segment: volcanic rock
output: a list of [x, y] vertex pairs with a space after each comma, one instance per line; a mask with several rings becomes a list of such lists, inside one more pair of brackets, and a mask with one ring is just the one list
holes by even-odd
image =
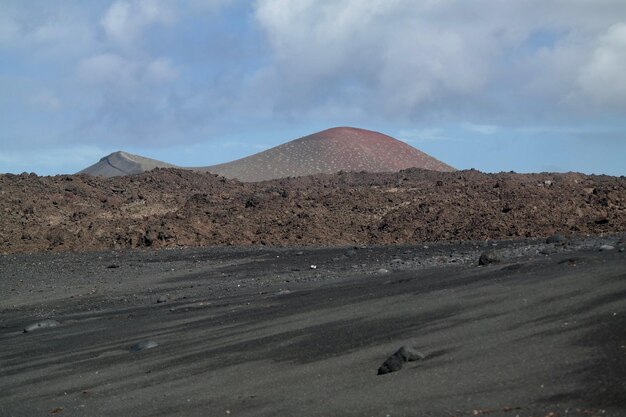
[[557, 234], [550, 236], [546, 239], [546, 243], [549, 244], [563, 244], [567, 243], [567, 238], [562, 235], [558, 234]]
[[[343, 254], [350, 248], [377, 245], [422, 243], [425, 250], [432, 245], [424, 242], [533, 238], [559, 234], [564, 235], [610, 234], [626, 232], [626, 178], [569, 173], [553, 175], [556, 187], [537, 187], [539, 174], [487, 174], [472, 170], [449, 172], [409, 169], [394, 173], [338, 173], [251, 183], [228, 180], [212, 174], [175, 169], [160, 169], [137, 175], [106, 178], [81, 175], [48, 177], [0, 175], [0, 253], [19, 253], [43, 251], [81, 251], [228, 245], [241, 246], [262, 245], [299, 247], [332, 245], [345, 247]], [[251, 196], [257, 196], [258, 207], [244, 207]], [[515, 209], [515, 215], [502, 213], [503, 202]], [[589, 195], [581, 190], [591, 183], [596, 192]], [[600, 216], [610, 219], [607, 223], [594, 222]], [[126, 266], [112, 259], [107, 264]], [[443, 186], [433, 186], [440, 179]]]
[[150, 340], [143, 340], [131, 346], [129, 350], [131, 353], [135, 353], [140, 351], [154, 348], [158, 346], [158, 343], [154, 341]]
[[403, 345], [400, 349], [393, 354], [379, 367], [378, 371], [378, 375], [382, 375], [400, 370], [405, 362], [415, 361], [425, 359], [425, 355], [411, 348]]
[[24, 333], [28, 333], [34, 331], [47, 328], [51, 328], [55, 327], [60, 326], [60, 324], [57, 320], [47, 319], [49, 320], [45, 320], [34, 323], [25, 327], [23, 331]]
[[495, 252], [491, 251], [486, 251], [488, 252], [484, 252], [480, 255], [478, 264], [482, 266], [500, 262], [500, 258], [499, 257]]

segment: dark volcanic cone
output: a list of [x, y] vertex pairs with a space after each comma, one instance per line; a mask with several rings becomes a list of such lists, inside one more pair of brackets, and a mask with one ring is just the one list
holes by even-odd
[[[380, 133], [362, 129], [347, 127], [337, 127], [310, 135], [235, 161], [206, 167], [188, 168], [197, 171], [206, 171], [229, 178], [247, 182], [251, 182], [324, 173], [335, 173], [340, 171], [395, 172], [409, 168], [419, 168], [437, 171], [455, 171], [452, 167], [401, 141]], [[156, 168], [175, 167], [167, 163], [122, 152], [115, 152], [79, 173], [109, 177], [141, 173]]]

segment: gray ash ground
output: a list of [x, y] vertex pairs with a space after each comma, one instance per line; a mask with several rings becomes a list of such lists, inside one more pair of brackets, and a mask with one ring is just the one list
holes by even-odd
[[[601, 237], [579, 237], [547, 243], [546, 239], [327, 248], [203, 248], [75, 253], [48, 253], [0, 256], [0, 416], [60, 415], [76, 416], [153, 415], [292, 415], [315, 416], [329, 415], [520, 416], [626, 416], [626, 257], [623, 234]], [[389, 355], [405, 344], [425, 353], [426, 360], [406, 363], [398, 372], [377, 376], [377, 369]], [[24, 327], [49, 318], [61, 325], [23, 334]], [[478, 258], [486, 251], [493, 252], [500, 262], [478, 267]], [[156, 344], [153, 348], [130, 353], [130, 348], [140, 342]]]

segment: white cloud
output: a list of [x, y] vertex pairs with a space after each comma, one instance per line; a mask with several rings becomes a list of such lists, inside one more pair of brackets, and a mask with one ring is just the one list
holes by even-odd
[[598, 3], [585, 0], [523, 0], [512, 2], [449, 0], [442, 1], [382, 0], [337, 0], [332, 2], [273, 0], [258, 0], [255, 15], [272, 48], [274, 59], [263, 73], [274, 74], [274, 108], [291, 116], [294, 112], [341, 102], [349, 112], [360, 106], [366, 115], [397, 119], [433, 117], [444, 120], [466, 118], [490, 112], [515, 120], [520, 114], [520, 107], [524, 107], [524, 116], [539, 117], [586, 105], [581, 97], [590, 96], [598, 103], [610, 107], [622, 103], [624, 82], [616, 90], [609, 87], [623, 79], [624, 60], [622, 27], [626, 21], [626, 2], [619, 0], [602, 0]]
[[81, 78], [86, 81], [93, 84], [114, 84], [124, 86], [133, 85], [139, 65], [133, 61], [116, 54], [106, 53], [92, 56], [81, 61], [78, 66], [78, 73]]
[[[28, 2], [0, 2], [0, 48], [15, 51], [27, 51], [32, 55], [41, 58], [48, 58], [52, 57], [66, 59], [94, 47], [95, 43], [93, 25], [88, 19], [85, 10], [70, 3], [62, 4], [58, 2], [44, 2], [33, 0]], [[27, 3], [29, 7], [24, 7]]]
[[161, 24], [168, 25], [173, 23], [176, 19], [174, 12], [163, 2], [156, 0], [136, 0], [132, 1], [116, 1], [108, 8], [100, 22], [109, 39], [118, 44], [123, 46], [127, 46], [132, 44], [145, 28], [153, 24]]
[[172, 81], [178, 78], [178, 72], [174, 66], [171, 60], [164, 58], [157, 58], [148, 64], [145, 71], [147, 79], [154, 82]]
[[17, 23], [13, 17], [9, 12], [9, 10], [0, 8], [0, 46], [7, 46], [16, 40], [19, 36], [20, 29]]
[[599, 39], [589, 60], [580, 71], [578, 81], [584, 93], [598, 104], [603, 105], [616, 106], [626, 109], [626, 23], [620, 23], [612, 26]]

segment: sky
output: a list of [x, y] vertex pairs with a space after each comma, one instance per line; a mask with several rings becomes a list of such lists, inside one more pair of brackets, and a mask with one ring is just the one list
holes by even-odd
[[626, 0], [136, 0], [98, 1], [0, 0], [0, 172], [50, 174], [75, 173], [118, 149], [184, 166], [203, 166], [230, 161], [333, 126], [354, 126], [378, 131], [404, 141], [457, 168], [496, 172], [578, 172], [626, 176]]

